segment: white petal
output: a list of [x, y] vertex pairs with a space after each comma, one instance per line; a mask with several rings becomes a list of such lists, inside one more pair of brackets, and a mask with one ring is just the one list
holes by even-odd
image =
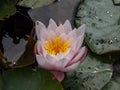
[[79, 27], [76, 31], [76, 34], [78, 38], [80, 35], [84, 37], [86, 25], [84, 23], [83, 25]]
[[78, 66], [80, 63], [80, 61], [77, 62], [71, 65], [64, 68], [63, 70], [64, 72], [71, 71], [75, 70]]
[[69, 34], [68, 32], [67, 39], [68, 41], [73, 44], [76, 40], [77, 38], [76, 34], [76, 30], [71, 31]]
[[55, 70], [61, 71], [69, 62], [69, 60], [64, 58], [59, 58], [53, 57], [49, 55], [46, 56], [47, 59], [46, 59], [48, 63], [49, 63], [55, 67], [54, 71]]
[[87, 51], [86, 47], [84, 47], [80, 49], [78, 53], [73, 59], [74, 60], [70, 60], [72, 61], [68, 64], [70, 65], [79, 61], [82, 62], [83, 61], [82, 57], [84, 56], [85, 58]]
[[64, 30], [63, 25], [61, 23], [56, 29], [56, 35], [59, 36], [63, 33], [65, 33]]
[[75, 42], [74, 43], [72, 47], [73, 51], [79, 52], [77, 51], [81, 48], [83, 41], [84, 37], [83, 36], [79, 36]]
[[53, 66], [46, 62], [46, 59], [39, 55], [36, 55], [36, 59], [39, 65], [43, 68], [49, 70], [53, 70], [55, 68]]
[[37, 40], [36, 46], [38, 54], [40, 54], [41, 56], [42, 52], [41, 41], [39, 40]]
[[48, 30], [52, 30], [55, 31], [57, 27], [57, 26], [54, 20], [52, 19], [49, 20]]
[[46, 30], [46, 26], [41, 22], [40, 21], [36, 21], [35, 26], [36, 34], [38, 39], [40, 39], [40, 35], [41, 31], [40, 33], [41, 30]]
[[66, 20], [64, 24], [63, 23], [64, 31], [67, 35], [70, 31], [72, 31], [71, 23], [68, 21], [70, 20]]

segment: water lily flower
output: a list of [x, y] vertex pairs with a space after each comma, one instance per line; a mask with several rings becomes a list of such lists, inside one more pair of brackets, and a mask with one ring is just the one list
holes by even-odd
[[85, 57], [87, 52], [87, 49], [84, 45], [82, 48], [83, 38], [84, 40], [85, 28], [85, 24], [84, 24], [80, 27], [77, 29], [72, 30], [71, 24], [70, 24], [69, 20], [66, 20], [64, 24], [57, 25], [54, 20], [51, 19], [50, 18], [48, 27], [45, 26], [42, 22], [38, 21], [36, 21], [35, 26], [36, 33], [37, 37], [37, 41], [35, 47], [35, 51], [36, 59], [40, 67], [44, 68], [45, 69], [50, 70], [59, 81], [62, 81], [64, 78], [64, 72], [66, 72], [71, 71], [76, 69], [79, 64], [83, 61]]

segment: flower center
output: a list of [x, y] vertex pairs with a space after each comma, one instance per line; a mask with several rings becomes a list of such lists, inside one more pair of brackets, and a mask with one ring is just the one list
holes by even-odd
[[45, 45], [45, 49], [48, 54], [57, 55], [59, 53], [66, 53], [70, 46], [70, 44], [66, 39], [66, 41], [59, 37], [56, 37], [56, 38], [46, 41]]

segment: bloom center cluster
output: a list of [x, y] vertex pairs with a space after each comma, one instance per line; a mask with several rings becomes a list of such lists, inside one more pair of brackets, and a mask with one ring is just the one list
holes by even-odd
[[69, 41], [63, 39], [59, 37], [55, 37], [57, 38], [50, 39], [47, 41], [46, 41], [45, 45], [45, 49], [48, 54], [57, 55], [59, 53], [66, 53], [70, 46], [70, 45]]

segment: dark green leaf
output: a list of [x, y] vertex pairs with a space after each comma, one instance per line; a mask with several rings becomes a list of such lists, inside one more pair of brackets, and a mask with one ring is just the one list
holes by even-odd
[[85, 25], [86, 23], [86, 35], [85, 40], [90, 49], [94, 52], [98, 54], [103, 54], [108, 52], [119, 51], [120, 51], [120, 19], [120, 6], [114, 6], [112, 0], [86, 0], [81, 4], [80, 5], [78, 9], [76, 22], [77, 26], [84, 23]]
[[46, 71], [41, 69], [42, 70], [37, 70], [37, 71], [31, 68], [18, 68], [20, 69], [15, 69], [9, 70], [3, 73], [4, 89], [2, 90], [61, 90], [63, 89], [60, 83], [54, 78], [52, 74]]
[[12, 15], [16, 13], [16, 7], [15, 6], [18, 0], [0, 0], [0, 20], [4, 20], [4, 18], [7, 18]]

